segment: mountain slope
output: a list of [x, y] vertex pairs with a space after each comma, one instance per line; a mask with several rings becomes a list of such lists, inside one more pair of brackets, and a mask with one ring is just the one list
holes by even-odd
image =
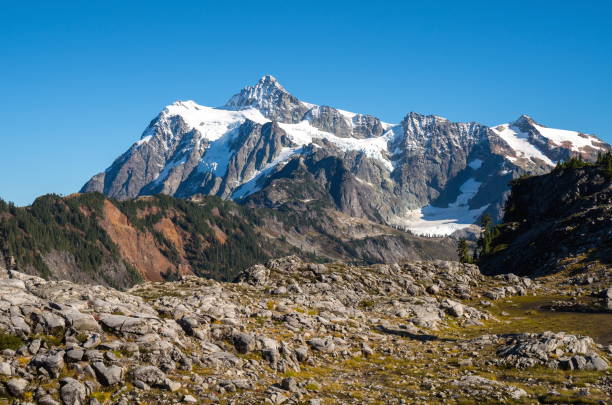
[[149, 197], [123, 202], [110, 200], [99, 194], [85, 194], [64, 197], [49, 195], [38, 198], [31, 207], [19, 208], [4, 203], [0, 204], [0, 256], [13, 257], [16, 265], [25, 271], [49, 278], [98, 283], [118, 287], [130, 286], [141, 279], [159, 281], [176, 273], [193, 274], [220, 279], [231, 279], [236, 271], [272, 255], [284, 254], [291, 251], [289, 246], [276, 244], [274, 240], [262, 240], [256, 230], [256, 219], [249, 216], [250, 212], [237, 205], [212, 197], [197, 203], [161, 196]]
[[292, 253], [321, 260], [345, 259], [354, 262], [377, 263], [432, 259], [453, 259], [455, 255], [454, 243], [446, 239], [422, 238], [362, 219], [351, 218], [338, 212], [321, 201], [283, 207], [276, 210], [245, 207], [213, 196], [196, 196], [188, 200], [161, 195], [150, 196], [124, 201], [111, 200], [96, 192], [65, 197], [49, 195], [38, 198], [31, 207], [19, 208], [0, 200], [0, 265], [16, 266], [24, 271], [51, 279], [59, 279], [100, 284], [124, 288], [142, 280], [158, 281], [181, 274], [189, 274], [229, 281], [239, 272], [256, 262]]
[[421, 234], [447, 234], [471, 226], [485, 211], [500, 219], [509, 180], [525, 174], [541, 174], [550, 170], [557, 161], [578, 153], [586, 159], [594, 159], [598, 152], [609, 150], [610, 146], [590, 135], [544, 127], [525, 115], [516, 121], [491, 128], [477, 123], [454, 123], [440, 117], [410, 113], [398, 124], [385, 123], [375, 117], [302, 102], [291, 94], [272, 76], [264, 76], [256, 85], [246, 87], [220, 108], [204, 107], [191, 101], [177, 102], [165, 108], [150, 124], [136, 143], [104, 172], [93, 177], [83, 188], [83, 192], [99, 192], [121, 200], [159, 193], [185, 198], [197, 194], [215, 195], [225, 198], [272, 206], [284, 203], [272, 199], [289, 193], [269, 188], [279, 186], [278, 178], [297, 178], [306, 172], [314, 176], [313, 195], [302, 192], [303, 199], [320, 198], [322, 193], [335, 204], [335, 209], [351, 216], [404, 227]]
[[569, 272], [571, 276], [577, 273], [602, 271], [609, 274], [612, 263], [612, 172], [612, 155], [608, 155], [595, 164], [573, 161], [545, 175], [525, 178], [514, 182], [508, 202], [503, 224], [497, 226], [497, 235], [493, 241], [492, 254], [481, 259], [481, 267], [485, 273], [505, 273], [510, 272], [521, 275], [540, 276], [552, 273]]

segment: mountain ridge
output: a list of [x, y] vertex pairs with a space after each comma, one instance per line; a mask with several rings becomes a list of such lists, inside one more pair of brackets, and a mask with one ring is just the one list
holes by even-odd
[[[305, 170], [314, 175], [314, 185], [335, 202], [338, 211], [386, 224], [404, 227], [421, 234], [448, 234], [468, 228], [486, 211], [500, 220], [509, 180], [527, 174], [544, 174], [558, 162], [578, 153], [586, 159], [594, 159], [597, 153], [610, 150], [610, 146], [591, 135], [544, 127], [525, 114], [510, 123], [489, 127], [476, 122], [456, 123], [441, 117], [410, 112], [399, 124], [386, 123], [371, 115], [354, 113], [304, 102], [291, 94], [272, 76], [266, 75], [255, 86], [248, 86], [230, 98], [224, 106], [216, 108], [201, 106], [192, 101], [176, 102], [167, 107], [152, 121], [139, 140], [104, 172], [95, 176], [82, 187], [82, 192], [97, 191], [118, 199], [161, 193], [186, 198], [195, 194], [210, 194], [251, 203], [262, 200], [258, 193], [270, 194], [266, 190], [282, 172], [293, 177]], [[341, 161], [336, 170], [319, 170], [336, 159]], [[340, 181], [332, 180], [342, 173]]]

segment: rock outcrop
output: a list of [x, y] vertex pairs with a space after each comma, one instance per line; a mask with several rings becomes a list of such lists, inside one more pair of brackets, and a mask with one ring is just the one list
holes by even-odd
[[612, 250], [609, 246], [612, 235], [612, 179], [603, 164], [576, 163], [582, 167], [557, 169], [546, 175], [529, 177], [515, 181], [507, 205], [503, 223], [497, 227], [490, 255], [481, 258], [481, 268], [488, 273], [503, 273], [510, 272], [521, 275], [539, 276], [561, 272], [571, 277], [582, 274], [586, 277], [596, 276], [602, 280], [609, 279], [612, 262]]
[[[228, 402], [245, 404], [274, 403], [370, 403], [376, 401], [399, 404], [409, 391], [415, 402], [434, 403], [443, 398], [504, 401], [524, 399], [535, 400], [543, 389], [553, 389], [558, 379], [534, 381], [528, 371], [532, 366], [544, 365], [556, 370], [591, 370], [591, 395], [600, 399], [611, 393], [604, 376], [609, 363], [608, 354], [590, 338], [560, 333], [483, 335], [476, 339], [461, 337], [499, 321], [477, 300], [504, 291], [503, 299], [516, 298], [539, 291], [541, 285], [517, 276], [487, 277], [480, 274], [476, 266], [444, 261], [418, 262], [402, 265], [351, 266], [340, 263], [321, 264], [304, 262], [295, 255], [252, 266], [237, 277], [236, 282], [227, 283], [186, 276], [174, 282], [146, 282], [124, 292], [100, 286], [86, 286], [64, 281], [48, 281], [13, 271], [0, 270], [0, 391], [14, 402], [33, 401], [40, 404], [145, 403], [155, 404]], [[491, 374], [510, 366], [519, 368], [510, 381], [490, 379]]]

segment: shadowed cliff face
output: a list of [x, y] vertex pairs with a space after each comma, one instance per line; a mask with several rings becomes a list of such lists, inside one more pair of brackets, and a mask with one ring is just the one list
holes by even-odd
[[500, 234], [494, 241], [493, 254], [482, 260], [482, 270], [488, 273], [512, 272], [517, 274], [539, 276], [547, 274], [566, 271], [571, 274], [585, 272], [610, 271], [612, 259], [612, 184], [609, 172], [602, 166], [588, 165], [581, 168], [558, 169], [549, 174], [517, 180], [514, 184], [508, 201], [503, 223], [498, 227]]

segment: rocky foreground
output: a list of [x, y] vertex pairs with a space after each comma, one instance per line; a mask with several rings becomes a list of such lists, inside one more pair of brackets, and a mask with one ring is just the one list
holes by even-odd
[[[510, 318], [503, 305], [543, 294], [563, 293], [562, 288], [511, 275], [483, 277], [476, 266], [442, 261], [356, 267], [340, 264], [308, 264], [293, 256], [250, 267], [232, 284], [191, 277], [174, 282], [141, 284], [125, 292], [99, 286], [87, 286], [64, 281], [49, 281], [12, 271], [0, 270], [0, 387], [1, 403], [28, 404], [146, 404], [205, 403], [252, 404], [403, 403], [607, 403], [612, 395], [612, 378], [609, 367], [612, 346], [599, 345], [590, 337], [560, 332], [542, 332], [527, 317]], [[590, 279], [583, 293], [602, 287]]]

